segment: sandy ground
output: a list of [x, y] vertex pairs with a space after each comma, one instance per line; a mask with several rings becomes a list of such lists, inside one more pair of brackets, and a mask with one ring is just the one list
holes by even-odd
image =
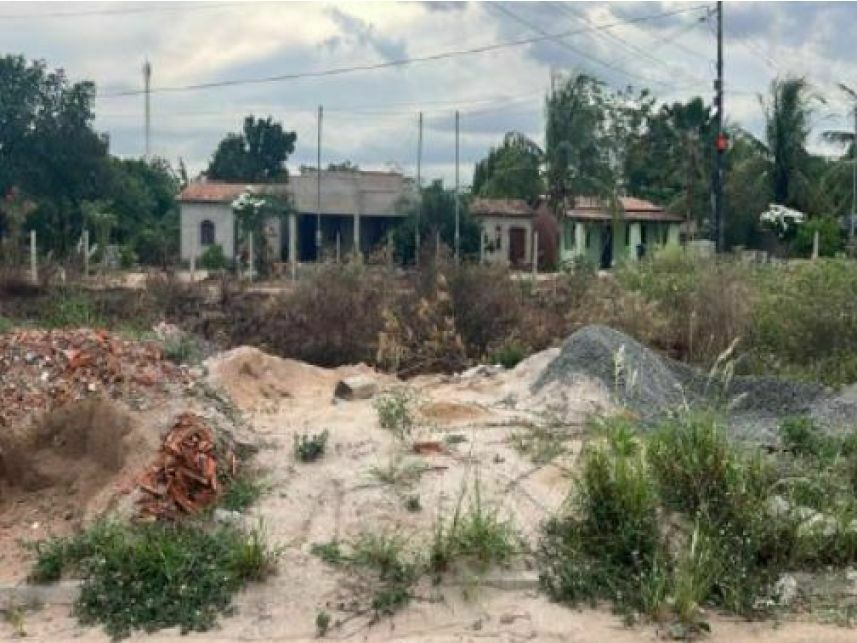
[[[521, 565], [514, 569], [487, 572], [483, 577], [452, 577], [436, 587], [418, 586], [418, 599], [395, 616], [372, 624], [367, 617], [350, 618], [336, 607], [348, 598], [347, 577], [309, 553], [312, 543], [352, 537], [365, 531], [395, 530], [417, 542], [427, 540], [439, 512], [451, 509], [462, 487], [479, 476], [483, 498], [511, 520], [524, 537], [534, 542], [541, 519], [561, 506], [569, 487], [568, 472], [581, 445], [572, 440], [570, 454], [552, 464], [538, 468], [508, 445], [508, 435], [538, 417], [529, 406], [542, 407], [551, 400], [529, 400], [527, 385], [552, 354], [536, 356], [511, 373], [462, 379], [433, 376], [419, 378], [409, 383], [418, 393], [422, 413], [415, 439], [441, 439], [445, 433], [459, 433], [467, 439], [445, 453], [419, 456], [405, 452], [405, 448], [379, 426], [371, 400], [334, 401], [332, 393], [337, 380], [344, 375], [373, 373], [364, 365], [330, 370], [267, 356], [254, 349], [240, 348], [221, 355], [209, 362], [211, 382], [224, 387], [247, 416], [261, 449], [256, 460], [269, 473], [271, 490], [251, 511], [248, 520], [261, 522], [273, 543], [284, 547], [278, 574], [263, 584], [251, 586], [236, 599], [237, 615], [222, 619], [215, 630], [183, 637], [173, 629], [133, 640], [301, 641], [315, 639], [315, 615], [323, 608], [346, 623], [330, 632], [328, 638], [367, 641], [575, 641], [620, 643], [660, 638], [654, 626], [627, 628], [608, 610], [573, 610], [550, 602], [533, 586], [534, 573]], [[712, 641], [844, 642], [857, 640], [854, 631], [808, 622], [752, 623], [711, 615]], [[39, 640], [107, 640], [100, 630], [80, 627], [65, 607], [53, 606], [25, 615], [25, 630]], [[407, 493], [420, 495], [423, 511], [411, 514], [403, 508], [403, 490], [379, 483], [368, 471], [402, 459], [421, 459], [431, 467]], [[587, 414], [610, 407], [603, 391], [582, 385], [561, 401], [566, 415], [583, 423]], [[291, 456], [294, 434], [326, 430], [331, 431], [326, 456], [316, 463], [301, 464]], [[376, 375], [382, 387], [397, 384], [392, 378]], [[10, 626], [0, 622], [0, 638], [12, 635]]]

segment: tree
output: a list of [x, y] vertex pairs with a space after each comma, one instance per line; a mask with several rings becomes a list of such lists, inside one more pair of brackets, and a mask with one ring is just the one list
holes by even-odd
[[285, 131], [280, 123], [273, 121], [272, 117], [257, 120], [251, 115], [245, 118], [242, 133], [229, 133], [219, 144], [205, 173], [211, 179], [254, 183], [283, 182], [287, 181], [288, 175], [285, 164], [288, 156], [294, 152], [297, 135], [293, 132]]
[[[455, 201], [457, 197], [454, 190], [444, 188], [442, 181], [436, 180], [421, 191], [421, 207], [418, 202], [410, 205], [408, 217], [394, 229], [394, 241], [396, 254], [403, 260], [413, 258], [415, 251], [415, 231], [418, 224], [422, 247], [425, 252], [428, 247], [434, 248], [435, 239], [438, 233], [443, 244], [450, 248], [454, 248], [455, 218]], [[462, 200], [459, 210], [460, 248], [462, 255], [473, 255], [479, 253], [481, 225], [470, 216], [466, 201]]]
[[551, 199], [555, 206], [576, 195], [602, 193], [605, 185], [613, 183], [607, 140], [608, 101], [601, 81], [589, 76], [581, 74], [568, 78], [557, 88], [552, 90], [546, 100], [546, 142], [547, 186]]
[[538, 145], [519, 132], [507, 132], [501, 146], [490, 150], [488, 156], [477, 163], [474, 172], [472, 191], [475, 196], [494, 198], [520, 198], [534, 203], [544, 192], [544, 184], [540, 169], [544, 154]]
[[[846, 155], [850, 158], [854, 156], [853, 150], [855, 141], [855, 134], [853, 130], [827, 130], [822, 133], [822, 138], [828, 142], [833, 143], [848, 148]], [[849, 119], [853, 117], [854, 110], [857, 110], [857, 91], [842, 83], [839, 83], [839, 88], [846, 94], [853, 104], [851, 112], [848, 115]]]
[[272, 255], [272, 249], [269, 241], [272, 237], [271, 225], [281, 225], [284, 218], [293, 210], [290, 202], [286, 199], [276, 197], [269, 195], [258, 196], [248, 189], [237, 197], [232, 204], [238, 226], [241, 242], [246, 243], [252, 233], [254, 241], [254, 258], [257, 270], [264, 275], [269, 274], [272, 261], [279, 258]]
[[327, 168], [328, 171], [357, 172], [361, 171], [359, 167], [356, 163], [352, 163], [349, 159], [344, 161], [339, 163], [330, 163]]
[[37, 207], [31, 219], [43, 245], [60, 253], [68, 251], [79, 236], [83, 223], [81, 204], [84, 200], [98, 198], [102, 192], [107, 172], [107, 138], [96, 133], [92, 127], [94, 116], [92, 109], [96, 88], [92, 82], [71, 83], [61, 69], [49, 73], [43, 61], [28, 62], [21, 56], [0, 56], [0, 188], [0, 194], [5, 194], [14, 186], [34, 201]]
[[801, 210], [807, 210], [810, 180], [807, 171], [809, 154], [806, 148], [811, 129], [811, 120], [814, 104], [820, 99], [811, 93], [810, 86], [804, 78], [789, 77], [772, 81], [768, 101], [762, 101], [765, 114], [766, 149], [769, 159], [769, 178], [774, 199], [777, 203]]

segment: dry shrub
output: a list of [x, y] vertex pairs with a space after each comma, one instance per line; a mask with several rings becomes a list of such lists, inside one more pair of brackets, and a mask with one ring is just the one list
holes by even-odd
[[230, 316], [231, 343], [257, 345], [280, 356], [299, 359], [321, 366], [335, 366], [348, 363], [371, 362], [375, 358], [379, 334], [384, 326], [383, 312], [399, 288], [392, 273], [386, 269], [369, 268], [356, 264], [331, 264], [323, 266], [307, 280], [299, 282], [295, 292], [272, 296], [264, 304], [257, 299], [248, 297], [240, 298], [246, 305], [230, 302], [224, 312]]
[[433, 292], [420, 298], [414, 306], [404, 305], [400, 301], [384, 310], [384, 329], [378, 334], [378, 348], [376, 358], [379, 365], [402, 375], [413, 375], [421, 372], [454, 371], [466, 366], [468, 362], [465, 346], [457, 329], [453, 303], [450, 296], [446, 278], [442, 272], [434, 271], [435, 286]]

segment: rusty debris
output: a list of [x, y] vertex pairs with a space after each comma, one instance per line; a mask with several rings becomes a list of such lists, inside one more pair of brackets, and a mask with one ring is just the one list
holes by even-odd
[[168, 383], [186, 383], [188, 377], [180, 367], [164, 359], [158, 343], [126, 340], [105, 331], [87, 329], [71, 330], [23, 330], [0, 334], [0, 428], [27, 421], [36, 414], [67, 403], [94, 396], [141, 400], [157, 395]]
[[[175, 519], [184, 514], [192, 514], [212, 503], [218, 497], [218, 463], [213, 432], [198, 415], [183, 412], [178, 418], [164, 440], [160, 452], [155, 461], [139, 479], [139, 487], [143, 493], [139, 501], [141, 517], [153, 519]], [[226, 460], [233, 476], [236, 472], [236, 461], [234, 455], [227, 454]]]

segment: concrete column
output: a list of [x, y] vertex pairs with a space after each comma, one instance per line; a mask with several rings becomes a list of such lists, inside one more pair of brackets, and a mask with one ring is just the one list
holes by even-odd
[[358, 259], [362, 258], [362, 252], [360, 240], [361, 239], [360, 230], [360, 213], [355, 211], [354, 215], [354, 254]]
[[31, 229], [30, 234], [30, 261], [31, 279], [34, 284], [38, 284], [37, 257], [37, 250], [36, 231]]
[[254, 233], [250, 231], [248, 239], [248, 271], [247, 275], [248, 279], [252, 281], [254, 277]]
[[296, 279], [297, 264], [298, 256], [298, 243], [297, 220], [297, 213], [293, 212], [288, 214], [289, 256], [289, 260], [292, 280]]
[[538, 270], [538, 252], [539, 238], [538, 231], [534, 230], [532, 235], [533, 239], [532, 246], [532, 271], [533, 279], [535, 280]]
[[633, 261], [637, 260], [637, 249], [641, 242], [641, 229], [642, 223], [636, 222], [630, 224], [629, 228], [630, 232], [630, 239], [628, 247], [628, 252], [629, 256], [627, 258]]
[[486, 234], [484, 228], [480, 228], [480, 264], [485, 264], [485, 256]]
[[573, 256], [582, 256], [586, 254], [585, 241], [585, 224], [581, 222], [574, 222], [574, 239]]
[[680, 245], [680, 228], [679, 224], [671, 223], [668, 224], [668, 228], [667, 245]]
[[197, 228], [191, 236], [190, 249], [189, 247], [190, 255], [189, 259], [190, 273], [190, 281], [193, 282], [195, 281], [195, 270], [197, 255], [197, 238], [196, 234], [200, 230]]

